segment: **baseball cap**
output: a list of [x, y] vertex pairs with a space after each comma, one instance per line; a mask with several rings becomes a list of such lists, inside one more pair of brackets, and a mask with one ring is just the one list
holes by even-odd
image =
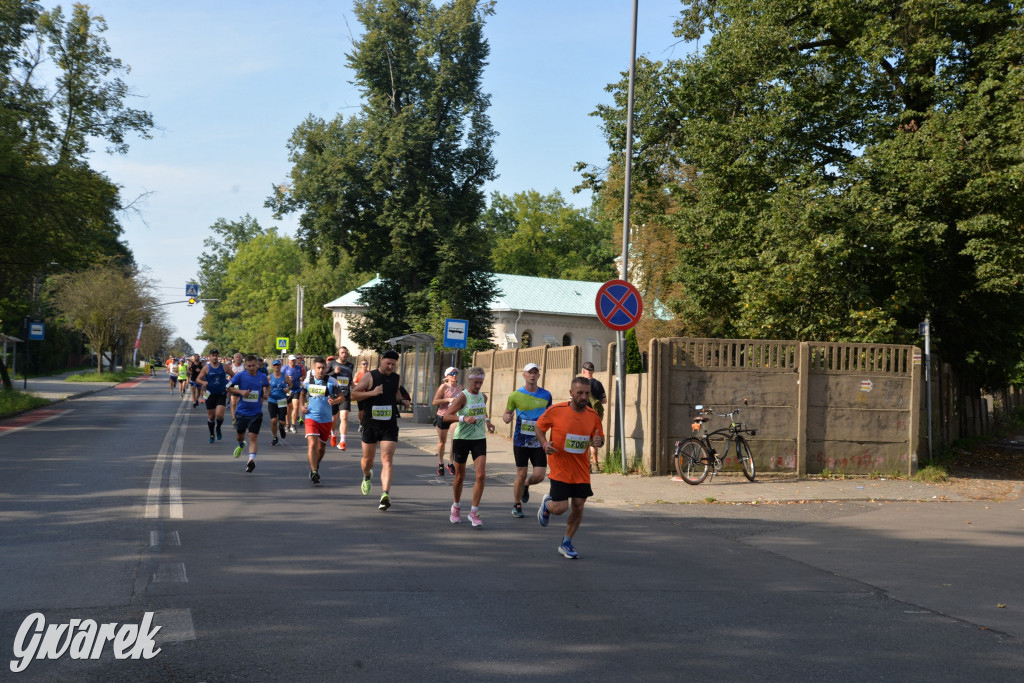
[[209, 351], [209, 352], [210, 355], [214, 354], [218, 354], [219, 356], [219, 350], [215, 349], [213, 349]]
[[539, 372], [539, 366], [535, 363], [529, 363], [524, 367], [523, 372], [529, 372], [533, 370], [538, 370]]
[[458, 370], [454, 367], [448, 367], [445, 371], [444, 375], [447, 376], [452, 375], [456, 375], [458, 374]]
[[593, 363], [588, 361], [589, 362], [585, 362], [582, 366], [582, 369], [593, 371], [595, 367]]
[[274, 361], [273, 359], [272, 365], [277, 366], [282, 365], [282, 361], [279, 359], [275, 359]]
[[296, 360], [296, 356], [293, 354], [292, 354], [288, 356], [288, 360]]
[[326, 359], [328, 361], [334, 360], [336, 357], [332, 355], [331, 356], [327, 356]]

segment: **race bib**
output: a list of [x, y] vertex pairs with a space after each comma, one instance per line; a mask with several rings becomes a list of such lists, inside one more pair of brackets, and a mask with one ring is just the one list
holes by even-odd
[[347, 387], [349, 384], [349, 378], [347, 377], [337, 377], [336, 380], [338, 384], [342, 387]]
[[243, 395], [242, 400], [248, 402], [258, 402], [260, 399], [260, 391], [250, 391]]
[[590, 443], [590, 435], [584, 435], [566, 434], [563, 450], [568, 453], [579, 454], [586, 453]]
[[523, 435], [535, 436], [536, 432], [536, 420], [521, 420], [520, 433]]
[[479, 406], [468, 409], [467, 416], [484, 417], [486, 413], [486, 406]]
[[389, 406], [372, 406], [371, 413], [373, 419], [378, 420], [388, 420], [392, 419], [392, 406], [388, 405]]
[[209, 398], [210, 397], [210, 393], [209, 390], [205, 390], [207, 391], [204, 391], [204, 400]]
[[277, 406], [280, 408], [287, 408], [288, 406], [288, 402], [287, 398], [284, 398], [277, 400]]
[[307, 388], [307, 394], [312, 397], [324, 396], [326, 393], [326, 386], [322, 385], [309, 385]]

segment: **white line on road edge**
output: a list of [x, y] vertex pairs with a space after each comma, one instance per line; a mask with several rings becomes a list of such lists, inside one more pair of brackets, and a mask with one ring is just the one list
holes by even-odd
[[162, 488], [161, 482], [169, 448], [172, 437], [185, 411], [185, 405], [183, 402], [174, 417], [163, 440], [150, 480], [144, 518], [157, 518], [159, 514], [159, 499]]
[[171, 467], [169, 482], [169, 517], [173, 519], [183, 519], [183, 509], [181, 489], [181, 457], [183, 450], [186, 431], [191, 412], [186, 410], [181, 424]]
[[157, 565], [156, 571], [152, 576], [152, 583], [188, 583], [185, 567], [184, 563], [162, 563]]

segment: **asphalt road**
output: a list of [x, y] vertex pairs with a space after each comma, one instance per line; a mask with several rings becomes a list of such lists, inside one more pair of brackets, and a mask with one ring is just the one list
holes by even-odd
[[489, 479], [482, 507], [483, 529], [447, 522], [451, 488], [432, 474], [434, 457], [400, 443], [390, 511], [378, 512], [379, 465], [370, 497], [363, 497], [355, 450], [328, 452], [320, 487], [308, 482], [303, 441], [294, 434], [272, 449], [267, 428], [254, 474], [231, 456], [232, 438], [209, 445], [204, 412], [167, 395], [165, 383], [153, 380], [53, 405], [47, 419], [0, 435], [0, 646], [14, 660], [16, 633], [28, 614], [40, 611], [51, 625], [78, 619], [137, 624], [151, 611], [161, 652], [149, 660], [116, 660], [108, 647], [99, 660], [35, 660], [19, 675], [0, 665], [0, 680], [180, 681], [582, 679], [1017, 681], [1024, 670], [1024, 603], [1017, 578], [1024, 559], [1019, 502], [921, 504], [853, 502], [765, 506], [688, 505], [592, 506], [575, 541], [582, 559], [568, 562], [557, 553], [562, 517], [543, 530], [535, 520], [538, 490], [521, 521], [508, 515], [509, 479], [504, 473]]

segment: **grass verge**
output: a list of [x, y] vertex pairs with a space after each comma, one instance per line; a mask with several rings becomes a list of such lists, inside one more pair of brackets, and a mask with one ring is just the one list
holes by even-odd
[[84, 372], [69, 376], [64, 380], [67, 382], [90, 383], [101, 382], [105, 383], [110, 382], [124, 382], [139, 376], [145, 374], [141, 369], [133, 369], [113, 372], [108, 372], [100, 374], [94, 371]]
[[14, 414], [26, 410], [43, 406], [48, 405], [51, 401], [17, 390], [6, 390], [0, 389], [0, 417]]

